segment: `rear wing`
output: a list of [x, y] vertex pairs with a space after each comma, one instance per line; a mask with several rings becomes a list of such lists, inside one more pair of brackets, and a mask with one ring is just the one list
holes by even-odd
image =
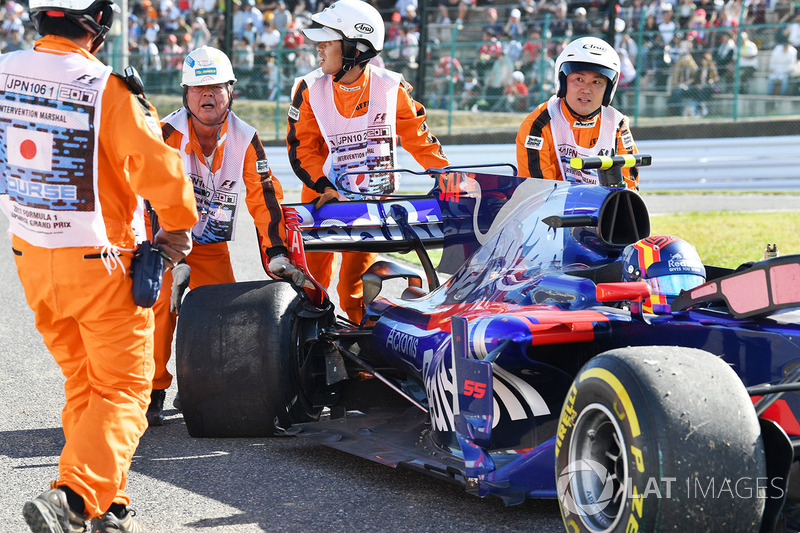
[[[444, 247], [444, 235], [447, 231], [444, 220], [448, 218], [461, 218], [472, 212], [471, 205], [462, 206], [461, 212], [451, 213], [452, 209], [473, 194], [468, 194], [469, 183], [475, 183], [478, 178], [493, 184], [493, 180], [512, 180], [515, 186], [525, 178], [516, 178], [517, 170], [513, 165], [502, 163], [463, 166], [452, 166], [420, 172], [407, 169], [393, 169], [389, 171], [428, 176], [434, 179], [435, 186], [425, 195], [391, 194], [380, 200], [365, 199], [342, 202], [330, 202], [317, 209], [311, 204], [283, 204], [284, 212], [288, 209], [295, 211], [306, 251], [406, 252], [422, 245], [426, 249]], [[509, 167], [515, 177], [504, 177], [491, 174], [481, 174], [475, 171], [493, 167]], [[501, 204], [508, 200], [513, 189], [507, 186], [497, 191], [490, 189], [491, 196]], [[387, 170], [357, 171], [362, 174], [381, 173]], [[348, 191], [353, 194], [368, 197], [367, 193]]]
[[411, 250], [415, 235], [428, 248], [442, 247], [444, 239], [442, 228], [442, 214], [437, 199], [429, 197], [419, 197], [400, 200], [364, 201], [355, 201], [328, 203], [317, 209], [311, 204], [283, 204], [284, 213], [288, 208], [296, 213], [306, 251], [322, 251], [403, 252]]

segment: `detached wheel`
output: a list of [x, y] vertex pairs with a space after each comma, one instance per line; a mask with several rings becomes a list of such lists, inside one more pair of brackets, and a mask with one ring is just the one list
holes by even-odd
[[320, 409], [314, 407], [310, 399], [315, 383], [305, 339], [315, 337], [315, 330], [329, 315], [314, 319], [299, 317], [297, 311], [302, 300], [288, 282], [268, 280], [198, 287], [189, 292], [182, 305], [177, 326], [176, 355], [177, 378], [184, 418], [189, 434], [194, 437], [257, 437], [274, 435], [276, 422], [283, 427], [318, 418]]
[[573, 383], [562, 409], [556, 439], [556, 468], [558, 499], [567, 531], [602, 532], [686, 530], [690, 531], [759, 531], [765, 501], [766, 477], [765, 455], [758, 419], [740, 379], [722, 359], [700, 349], [658, 346], [617, 349], [598, 355], [583, 367]]

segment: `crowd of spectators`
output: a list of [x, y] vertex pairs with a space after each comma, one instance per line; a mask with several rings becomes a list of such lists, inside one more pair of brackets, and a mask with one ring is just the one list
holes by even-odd
[[[740, 93], [785, 95], [798, 93], [797, 51], [800, 47], [800, 16], [792, 0], [621, 0], [615, 15], [616, 47], [623, 63], [619, 91], [621, 99], [634, 84], [640, 89], [670, 93], [670, 110], [675, 114], [708, 114], [707, 103], [715, 92], [732, 92], [736, 80]], [[432, 37], [427, 45], [430, 83], [426, 83], [429, 107], [503, 111], [528, 111], [552, 94], [554, 60], [568, 41], [582, 35], [603, 35], [609, 30], [605, 4], [596, 0], [438, 0], [427, 10], [431, 24], [441, 29], [439, 36], [452, 35], [453, 26], [459, 24], [459, 45], [452, 54], [451, 43]], [[306, 43], [300, 29], [311, 24], [311, 15], [329, 5], [333, 0], [233, 0], [233, 61], [239, 80], [237, 89], [243, 97], [272, 98], [277, 90], [287, 94], [293, 79], [316, 68], [316, 53], [312, 43]], [[224, 48], [225, 22], [223, 0], [130, 0], [127, 20], [129, 61], [151, 80], [157, 79], [167, 86], [177, 87], [182, 60], [189, 51], [204, 44]], [[388, 67], [401, 72], [414, 83], [419, 66], [420, 24], [418, 0], [369, 0], [386, 19], [386, 44], [382, 56]], [[23, 4], [8, 0], [0, 10], [0, 40], [3, 52], [32, 47], [36, 35]], [[739, 31], [739, 26], [767, 25], [757, 31]], [[105, 53], [118, 53], [119, 49], [106, 47]], [[646, 37], [639, 42], [639, 29]]]
[[32, 48], [37, 36], [37, 34], [30, 19], [25, 5], [12, 1], [5, 2], [0, 9], [0, 52], [7, 52], [24, 49], [28, 49]]
[[[330, 3], [322, 0], [310, 6], [302, 0], [297, 0], [289, 4], [281, 0], [233, 0], [232, 37], [233, 47], [231, 57], [238, 79], [237, 90], [241, 96], [270, 99], [279, 88], [289, 88], [294, 77], [304, 75], [316, 68], [316, 53], [306, 43], [300, 30], [310, 24], [311, 10], [321, 9]], [[174, 76], [180, 69], [182, 58], [193, 49], [203, 45], [225, 48], [225, 20], [222, 3], [211, 0], [141, 0], [130, 4], [131, 10], [128, 20], [128, 47], [132, 63], [139, 67], [144, 74], [166, 70]], [[282, 61], [276, 62], [276, 52], [282, 50]]]
[[[715, 93], [738, 91], [745, 94], [780, 95], [800, 95], [800, 68], [796, 59], [800, 45], [800, 14], [791, 0], [621, 0], [614, 17], [615, 47], [621, 58], [620, 98], [633, 87], [669, 94], [669, 113], [676, 115], [706, 116], [709, 112], [708, 102]], [[521, 0], [518, 4], [492, 2], [474, 7], [484, 15], [467, 18], [467, 23], [480, 30], [480, 41], [474, 54], [458, 54], [459, 63], [452, 73], [440, 65], [435, 71], [433, 105], [446, 106], [449, 101], [440, 89], [446, 85], [441, 78], [452, 79], [456, 87], [453, 106], [464, 109], [515, 111], [519, 105], [519, 92], [520, 78], [527, 89], [527, 109], [531, 109], [552, 94], [554, 61], [566, 43], [578, 36], [607, 34], [609, 19], [605, 4], [590, 0]], [[454, 16], [465, 18], [461, 3], [456, 14], [452, 8], [444, 10], [441, 4], [436, 23], [447, 25]], [[739, 29], [740, 25], [753, 29], [750, 36]]]

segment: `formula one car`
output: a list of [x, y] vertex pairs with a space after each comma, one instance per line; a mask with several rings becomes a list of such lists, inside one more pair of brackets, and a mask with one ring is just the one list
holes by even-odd
[[[792, 489], [790, 475], [800, 440], [800, 364], [800, 256], [775, 257], [732, 270], [705, 265], [705, 282], [688, 288], [654, 314], [643, 303], [656, 303], [653, 283], [623, 274], [624, 252], [650, 234], [649, 212], [640, 196], [620, 183], [618, 167], [647, 162], [648, 156], [578, 159], [574, 164], [598, 169], [598, 186], [517, 177], [494, 174], [480, 168], [428, 170], [438, 185], [427, 195], [326, 204], [319, 209], [299, 204], [284, 207], [293, 261], [304, 267], [305, 251], [418, 251], [425, 276], [390, 261], [379, 261], [363, 276], [365, 316], [360, 325], [338, 317], [324, 290], [310, 279], [302, 291], [281, 279], [200, 287], [188, 293], [180, 313], [177, 340], [177, 376], [186, 427], [194, 437], [297, 435], [389, 466], [410, 468], [463, 484], [468, 492], [517, 504], [528, 498], [558, 498], [566, 528], [571, 531], [652, 531], [681, 527], [691, 531], [774, 531], [786, 526], [785, 501]], [[426, 250], [443, 246], [439, 271], [453, 274], [442, 284]], [[385, 286], [402, 283], [401, 297], [382, 297]]]

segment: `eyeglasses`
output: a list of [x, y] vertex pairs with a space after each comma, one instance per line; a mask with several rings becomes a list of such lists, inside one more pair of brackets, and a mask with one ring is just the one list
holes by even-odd
[[188, 87], [189, 91], [195, 93], [200, 93], [208, 91], [212, 92], [215, 94], [221, 94], [227, 90], [227, 84], [218, 84], [214, 85], [192, 86]]

